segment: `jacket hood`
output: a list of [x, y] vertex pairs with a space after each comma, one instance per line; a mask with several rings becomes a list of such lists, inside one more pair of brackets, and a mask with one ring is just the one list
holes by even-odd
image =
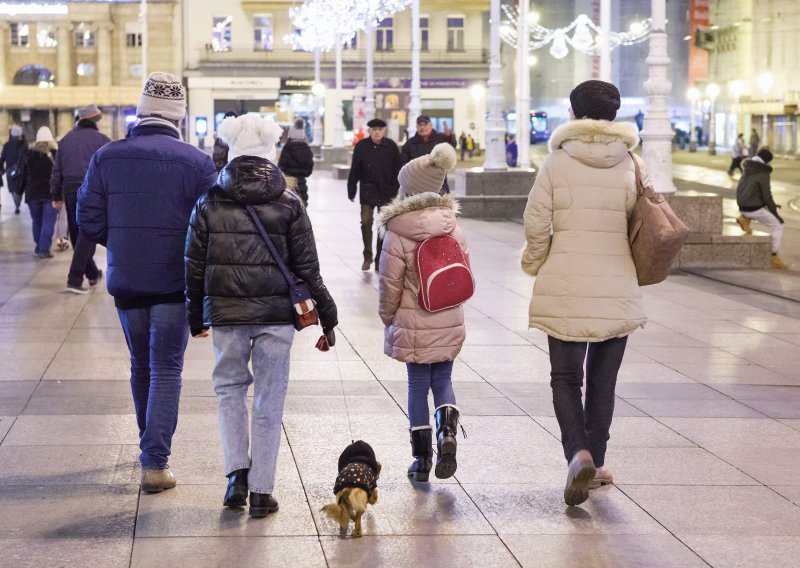
[[592, 167], [603, 168], [613, 167], [628, 158], [628, 152], [637, 147], [639, 143], [638, 131], [635, 125], [628, 123], [618, 123], [601, 120], [582, 119], [570, 121], [556, 128], [550, 139], [549, 146], [551, 152], [562, 148], [571, 156]]
[[747, 159], [742, 162], [742, 166], [746, 174], [771, 173], [773, 170], [772, 166], [763, 163], [752, 159]]
[[384, 233], [387, 229], [401, 236], [418, 242], [429, 238], [451, 234], [456, 226], [456, 216], [460, 210], [458, 203], [451, 194], [440, 195], [434, 192], [427, 192], [404, 198], [397, 198], [381, 209], [378, 219], [381, 233]]
[[251, 156], [241, 156], [230, 161], [219, 173], [217, 184], [219, 188], [235, 201], [242, 204], [254, 205], [266, 203], [277, 199], [287, 188], [286, 182], [278, 167], [267, 159]]

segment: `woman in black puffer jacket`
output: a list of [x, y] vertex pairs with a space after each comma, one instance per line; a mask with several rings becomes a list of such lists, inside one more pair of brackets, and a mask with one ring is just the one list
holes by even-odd
[[58, 212], [51, 204], [50, 187], [50, 180], [57, 148], [49, 127], [43, 126], [38, 129], [35, 143], [27, 150], [21, 160], [21, 181], [20, 188], [31, 213], [33, 237], [35, 242], [35, 254], [40, 258], [52, 258], [51, 248]]
[[[190, 328], [193, 337], [205, 337], [212, 326], [216, 363], [212, 378], [218, 402], [228, 488], [224, 500], [226, 506], [243, 506], [250, 490], [250, 516], [265, 516], [279, 507], [272, 496], [283, 409], [289, 374], [289, 354], [294, 335], [293, 310], [286, 281], [244, 206], [253, 207], [287, 267], [310, 286], [316, 302], [323, 330], [329, 337], [338, 322], [336, 306], [321, 277], [312, 226], [299, 197], [287, 190], [284, 177], [274, 162], [275, 146], [282, 130], [274, 122], [251, 115], [225, 119], [219, 130], [220, 136], [229, 146], [229, 163], [220, 173], [217, 185], [198, 201], [191, 217], [185, 252], [187, 309]], [[255, 383], [252, 425], [248, 424], [246, 402], [248, 386]], [[247, 367], [252, 358], [253, 374]], [[247, 436], [252, 428], [252, 442]]]
[[294, 190], [301, 198], [306, 207], [308, 204], [308, 189], [306, 179], [312, 174], [314, 165], [313, 152], [306, 141], [304, 129], [306, 123], [299, 117], [288, 134], [288, 140], [281, 152], [278, 164], [279, 168], [285, 175], [296, 179]]

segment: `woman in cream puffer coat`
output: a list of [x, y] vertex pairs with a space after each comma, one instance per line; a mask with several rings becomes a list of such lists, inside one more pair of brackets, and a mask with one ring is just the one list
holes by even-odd
[[466, 242], [456, 220], [459, 205], [450, 194], [440, 195], [446, 172], [456, 164], [455, 150], [446, 142], [434, 147], [431, 153], [412, 160], [401, 169], [398, 178], [400, 185], [399, 197], [382, 209], [379, 216], [380, 232], [385, 233], [379, 265], [379, 314], [385, 326], [385, 354], [408, 365], [408, 410], [411, 433], [412, 454], [415, 459], [407, 473], [416, 481], [427, 481], [432, 464], [432, 433], [429, 421], [428, 394], [432, 390], [434, 397], [438, 453], [435, 475], [440, 478], [450, 478], [456, 471], [456, 435], [458, 411], [451, 381], [453, 363], [465, 339], [463, 307], [459, 306], [436, 312], [429, 312], [420, 307], [417, 296], [419, 281], [415, 262], [417, 245], [426, 239], [450, 235], [456, 240], [466, 255]]
[[[640, 141], [634, 124], [612, 122], [621, 101], [616, 86], [600, 81], [588, 81], [576, 87], [570, 96], [575, 119], [553, 131], [550, 142], [551, 152], [539, 170], [524, 213], [527, 244], [520, 261], [524, 272], [536, 276], [530, 308], [529, 325], [548, 333], [553, 399], [569, 470], [564, 496], [568, 505], [576, 505], [588, 498], [588, 487], [612, 482], [611, 474], [603, 465], [613, 412], [615, 383], [629, 334], [645, 324], [646, 318], [628, 239], [627, 224], [637, 197], [633, 159], [629, 153]], [[581, 392], [586, 358], [586, 401], [584, 409]]]

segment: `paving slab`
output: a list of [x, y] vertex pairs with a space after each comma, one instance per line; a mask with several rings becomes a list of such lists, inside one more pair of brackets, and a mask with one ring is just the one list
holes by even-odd
[[62, 567], [102, 566], [106, 568], [128, 568], [130, 564], [132, 544], [131, 537], [107, 538], [92, 536], [83, 538], [66, 537], [62, 538], [0, 538], [0, 556], [7, 565], [16, 568], [39, 568], [43, 566]]

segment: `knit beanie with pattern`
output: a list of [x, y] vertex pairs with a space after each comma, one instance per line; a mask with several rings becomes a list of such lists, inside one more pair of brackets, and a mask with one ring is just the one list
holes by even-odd
[[455, 149], [448, 143], [440, 143], [435, 146], [430, 154], [419, 157], [407, 163], [399, 172], [398, 179], [400, 187], [398, 196], [402, 198], [426, 192], [434, 192], [439, 193], [445, 180], [448, 171], [455, 166], [457, 159]]
[[142, 117], [154, 116], [177, 122], [184, 118], [186, 111], [186, 93], [180, 79], [174, 75], [162, 72], [154, 72], [149, 75], [142, 92], [137, 109], [137, 116]]

